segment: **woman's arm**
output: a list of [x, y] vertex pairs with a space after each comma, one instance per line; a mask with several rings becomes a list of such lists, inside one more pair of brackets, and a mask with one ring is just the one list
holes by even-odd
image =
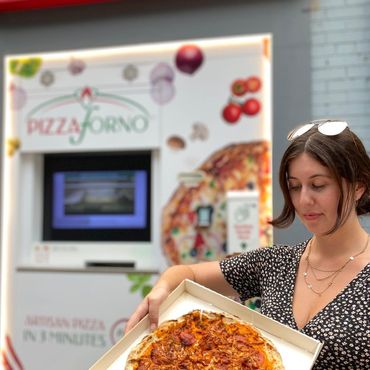
[[134, 326], [148, 313], [150, 322], [151, 329], [153, 329], [158, 325], [159, 306], [176, 287], [185, 279], [191, 280], [222, 294], [229, 295], [237, 295], [234, 289], [226, 281], [221, 271], [218, 260], [213, 262], [209, 262], [190, 265], [179, 265], [173, 266], [164, 271], [151, 291], [139, 305], [129, 320], [126, 326], [125, 332], [127, 332]]

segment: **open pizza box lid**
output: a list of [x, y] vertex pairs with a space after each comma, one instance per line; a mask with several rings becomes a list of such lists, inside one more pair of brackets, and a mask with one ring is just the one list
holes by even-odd
[[[189, 280], [185, 280], [176, 288], [162, 304], [160, 308], [160, 312], [159, 323], [167, 320], [174, 319], [195, 309], [200, 309], [217, 312], [225, 312], [236, 316], [243, 320], [252, 324], [260, 330], [264, 336], [272, 341], [281, 355], [286, 370], [295, 370], [298, 366], [300, 370], [308, 370], [312, 368], [314, 362], [317, 357], [322, 346], [320, 342], [265, 316], [238, 303], [233, 300], [200, 285]], [[149, 326], [149, 319], [146, 315], [132, 330], [120, 340], [93, 365], [89, 370], [124, 370], [127, 358], [131, 350], [141, 341], [143, 337], [150, 333]]]

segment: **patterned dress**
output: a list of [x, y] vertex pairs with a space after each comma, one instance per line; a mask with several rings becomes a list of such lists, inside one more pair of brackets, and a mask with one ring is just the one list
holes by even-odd
[[[324, 345], [314, 365], [313, 370], [361, 370], [370, 369], [370, 327], [369, 323], [370, 315], [370, 264], [367, 265], [336, 298], [312, 318], [300, 331], [305, 334], [322, 342]], [[226, 279], [239, 294], [242, 301], [255, 296], [261, 297], [261, 313], [293, 328], [298, 330], [293, 314], [292, 305], [296, 276], [301, 257], [307, 245], [307, 241], [294, 246], [286, 246], [282, 245], [259, 249], [223, 260], [219, 264]]]

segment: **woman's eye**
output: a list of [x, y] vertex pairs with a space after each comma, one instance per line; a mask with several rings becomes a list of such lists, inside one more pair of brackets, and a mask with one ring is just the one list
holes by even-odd
[[288, 186], [289, 190], [290, 191], [296, 191], [300, 189], [300, 185], [290, 185]]
[[324, 185], [320, 185], [312, 184], [312, 188], [315, 190], [321, 190], [326, 186]]

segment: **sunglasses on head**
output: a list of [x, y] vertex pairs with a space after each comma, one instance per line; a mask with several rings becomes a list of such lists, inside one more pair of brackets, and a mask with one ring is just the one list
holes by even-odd
[[323, 120], [315, 120], [301, 125], [290, 131], [287, 137], [288, 140], [291, 141], [306, 133], [314, 127], [316, 127], [319, 132], [327, 136], [334, 136], [339, 134], [345, 130], [348, 126], [347, 122], [339, 120], [331, 120], [327, 119]]

